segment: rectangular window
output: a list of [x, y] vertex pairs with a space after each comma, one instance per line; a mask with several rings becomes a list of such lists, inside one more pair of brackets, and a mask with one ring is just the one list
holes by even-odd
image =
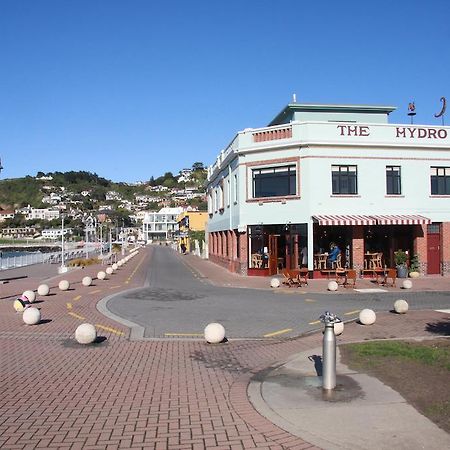
[[226, 191], [227, 207], [231, 206], [230, 205], [231, 197], [230, 182], [229, 178], [227, 178], [226, 187]]
[[238, 186], [237, 175], [234, 175], [234, 203], [237, 203], [238, 201]]
[[386, 191], [387, 195], [401, 195], [401, 170], [400, 166], [386, 166]]
[[450, 195], [450, 167], [431, 167], [431, 195]]
[[253, 186], [253, 198], [265, 197], [287, 196], [296, 194], [296, 165], [289, 165], [291, 166], [286, 166], [258, 169], [254, 169], [252, 172]]
[[349, 194], [357, 194], [357, 166], [332, 165], [332, 195]]

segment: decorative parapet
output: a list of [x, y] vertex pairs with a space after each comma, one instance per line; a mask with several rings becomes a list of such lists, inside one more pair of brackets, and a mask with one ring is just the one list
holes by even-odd
[[292, 127], [291, 126], [287, 127], [260, 131], [252, 133], [254, 142], [259, 142], [276, 140], [283, 139], [292, 138]]

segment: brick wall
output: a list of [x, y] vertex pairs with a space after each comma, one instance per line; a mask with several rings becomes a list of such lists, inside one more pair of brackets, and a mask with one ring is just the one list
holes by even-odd
[[427, 274], [428, 268], [427, 260], [428, 254], [427, 250], [428, 246], [427, 239], [427, 225], [416, 225], [414, 229], [414, 235], [413, 256], [418, 254], [420, 266], [420, 272], [423, 274]]
[[364, 268], [364, 230], [363, 226], [353, 226], [352, 243], [352, 256], [353, 268], [358, 272]]
[[442, 275], [450, 275], [450, 222], [443, 222], [441, 229], [441, 238], [442, 260]]

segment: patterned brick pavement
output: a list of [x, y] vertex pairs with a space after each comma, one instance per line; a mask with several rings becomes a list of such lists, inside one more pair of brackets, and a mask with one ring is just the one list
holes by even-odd
[[[100, 267], [85, 268], [51, 280], [53, 296], [40, 298], [43, 323], [27, 327], [12, 307], [14, 295], [39, 284], [38, 276], [1, 286], [0, 316], [0, 447], [8, 449], [45, 448], [95, 449], [116, 448], [171, 449], [311, 449], [315, 447], [277, 427], [256, 412], [247, 398], [247, 387], [251, 377], [268, 367], [281, 363], [296, 353], [321, 346], [321, 334], [317, 333], [290, 340], [256, 341], [232, 341], [219, 345], [209, 345], [201, 341], [163, 340], [133, 342], [128, 340], [129, 330], [101, 315], [95, 308], [97, 301], [113, 292], [143, 285], [147, 266], [151, 261], [151, 250], [146, 249], [106, 281], [95, 280], [95, 286], [87, 288], [79, 283], [83, 276], [96, 274]], [[379, 337], [430, 336], [440, 333], [448, 327], [448, 314], [420, 310], [404, 316], [383, 315], [370, 330], [357, 324], [348, 324], [342, 341]], [[73, 339], [74, 328], [85, 320], [95, 324], [104, 341], [92, 346], [79, 346]], [[61, 278], [71, 279], [73, 290], [62, 292], [54, 288]]]

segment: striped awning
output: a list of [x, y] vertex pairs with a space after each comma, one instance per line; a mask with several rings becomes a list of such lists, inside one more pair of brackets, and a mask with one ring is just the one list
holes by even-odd
[[313, 215], [313, 219], [317, 221], [319, 225], [325, 226], [344, 225], [376, 225], [376, 220], [372, 216], [360, 215]]
[[378, 225], [413, 225], [430, 224], [431, 220], [423, 216], [419, 215], [375, 215], [371, 217], [373, 217]]

